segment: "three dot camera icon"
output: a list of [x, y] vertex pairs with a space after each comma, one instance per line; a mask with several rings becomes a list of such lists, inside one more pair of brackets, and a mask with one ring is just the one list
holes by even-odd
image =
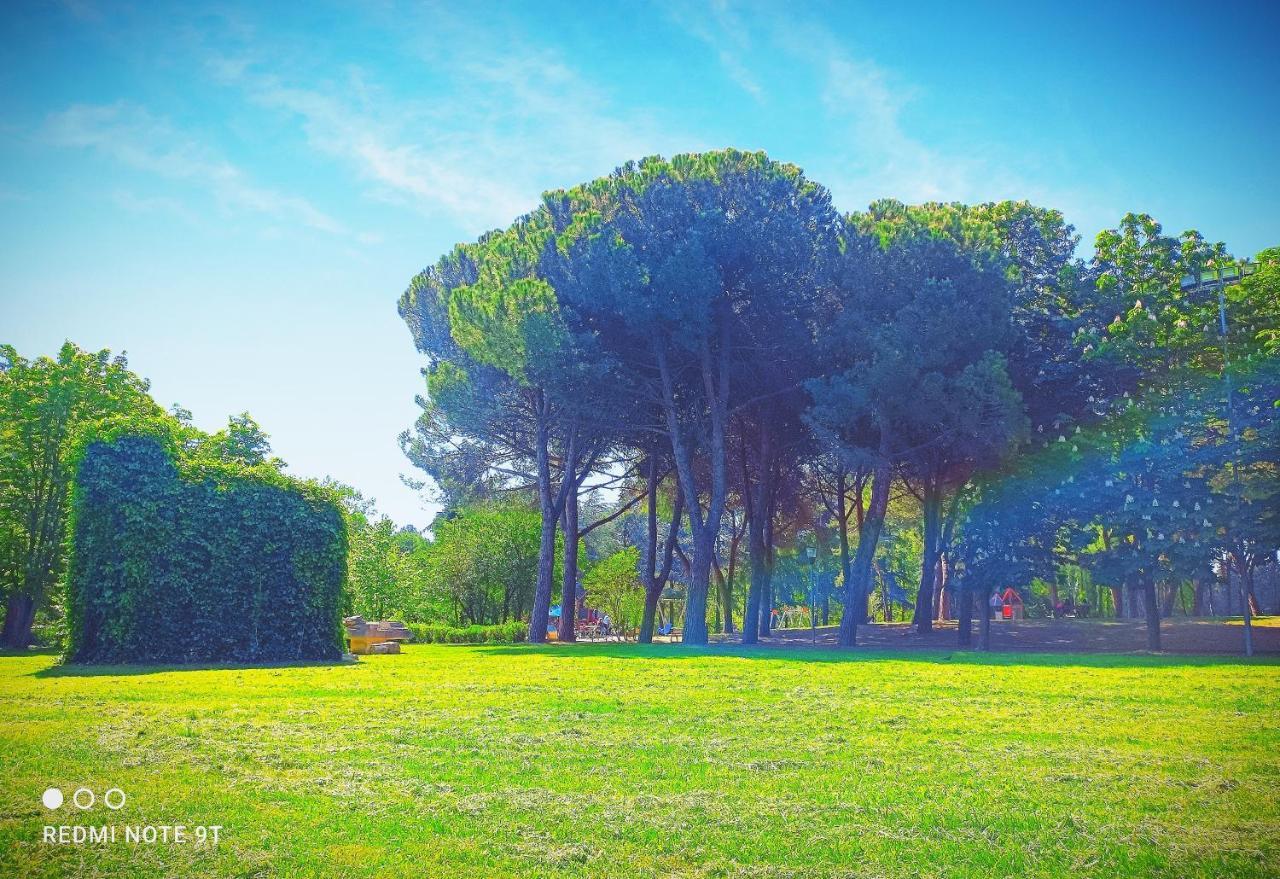
[[[85, 787], [79, 787], [72, 794], [71, 801], [74, 806], [82, 811], [92, 809], [98, 801], [98, 797], [92, 789]], [[108, 788], [102, 795], [101, 801], [107, 808], [115, 811], [121, 809], [125, 805], [127, 798], [124, 792], [119, 788]], [[54, 787], [50, 787], [44, 791], [41, 800], [46, 809], [51, 810], [59, 809], [65, 803], [64, 795], [61, 789]]]

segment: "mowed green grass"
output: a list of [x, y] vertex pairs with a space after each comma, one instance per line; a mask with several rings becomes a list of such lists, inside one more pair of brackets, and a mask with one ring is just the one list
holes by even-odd
[[[58, 669], [50, 656], [0, 656], [0, 876], [392, 876], [1095, 877], [1259, 877], [1280, 875], [1280, 664], [1211, 658], [819, 652], [585, 645], [535, 648], [425, 646], [344, 665], [193, 670]], [[44, 823], [221, 824], [221, 846], [50, 846], [39, 841]], [[47, 786], [124, 789], [129, 801], [120, 812], [45, 811], [39, 797]]]

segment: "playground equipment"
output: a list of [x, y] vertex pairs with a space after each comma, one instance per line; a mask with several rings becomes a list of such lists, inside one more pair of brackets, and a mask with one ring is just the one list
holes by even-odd
[[1025, 619], [1025, 606], [1018, 592], [1011, 587], [1007, 587], [1001, 597], [1001, 618], [1006, 620]]
[[[580, 603], [575, 614], [574, 637], [592, 640], [613, 635], [614, 633], [606, 615], [597, 609], [587, 606], [582, 602], [583, 594], [580, 593]], [[548, 640], [559, 640], [559, 625], [563, 610], [560, 604], [550, 606], [548, 618]]]

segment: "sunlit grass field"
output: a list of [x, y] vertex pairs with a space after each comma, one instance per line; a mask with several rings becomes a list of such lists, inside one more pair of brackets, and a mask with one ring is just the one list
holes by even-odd
[[[1059, 876], [1273, 877], [1280, 874], [1280, 662], [1206, 658], [787, 651], [584, 645], [573, 647], [423, 647], [343, 665], [192, 670], [58, 668], [52, 655], [0, 656], [0, 876], [325, 876], [717, 876], [772, 877]], [[111, 843], [57, 846], [40, 842], [44, 824], [222, 825], [220, 846]], [[69, 796], [79, 786], [125, 791], [124, 809], [76, 811]], [[68, 802], [53, 812], [40, 803], [50, 785], [66, 791]]]

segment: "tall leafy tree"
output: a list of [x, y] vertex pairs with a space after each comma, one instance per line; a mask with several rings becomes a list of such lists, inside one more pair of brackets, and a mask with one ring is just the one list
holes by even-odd
[[89, 352], [67, 342], [54, 357], [24, 358], [11, 346], [0, 346], [0, 541], [4, 541], [0, 556], [7, 605], [1, 641], [6, 647], [19, 648], [29, 645], [36, 612], [45, 604], [65, 567], [64, 536], [76, 449], [90, 430], [105, 423], [166, 418], [165, 414], [149, 396], [149, 383], [130, 371], [125, 356], [112, 356], [110, 351]]
[[[1001, 272], [1009, 286], [1007, 335], [998, 346], [1009, 382], [1021, 397], [1029, 431], [1040, 433], [1096, 418], [1102, 412], [1096, 403], [1111, 394], [1119, 395], [1115, 365], [1087, 359], [1089, 320], [1096, 320], [1094, 274], [1073, 255], [1079, 238], [1058, 211], [1042, 208], [1023, 201], [1004, 201], [975, 205], [931, 203], [909, 206], [888, 199], [873, 203], [866, 212], [850, 216], [850, 223], [887, 246], [905, 238], [930, 238], [949, 241], [988, 272]], [[947, 511], [938, 530], [938, 557], [933, 578], [937, 592], [946, 587], [961, 524], [958, 517], [964, 502], [957, 487], [944, 503]], [[966, 640], [972, 595], [961, 590], [961, 641]], [[970, 471], [983, 466], [982, 460], [973, 460]], [[917, 486], [924, 510], [923, 491]], [[955, 476], [965, 475], [963, 466]]]
[[[568, 493], [576, 487], [582, 451], [575, 426], [566, 415], [566, 400], [549, 386], [564, 358], [564, 329], [553, 289], [538, 273], [539, 260], [551, 233], [548, 213], [537, 210], [504, 230], [490, 233], [473, 244], [459, 246], [415, 278], [399, 303], [419, 350], [428, 355], [428, 396], [420, 401], [424, 410], [416, 437], [405, 437], [407, 451], [429, 467], [461, 457], [473, 483], [502, 484], [514, 479], [534, 484], [542, 520], [537, 578], [530, 616], [530, 640], [545, 641], [553, 583], [556, 537]], [[557, 481], [554, 451], [558, 440], [562, 457], [561, 478]], [[440, 440], [457, 455], [442, 454], [433, 439]]]
[[778, 350], [770, 329], [800, 321], [813, 290], [822, 244], [833, 240], [839, 222], [825, 190], [805, 179], [797, 167], [775, 163], [762, 154], [728, 150], [627, 164], [609, 178], [546, 197], [561, 233], [559, 247], [567, 267], [556, 287], [563, 303], [597, 331], [600, 343], [653, 403], [669, 442], [691, 532], [692, 554], [684, 637], [688, 644], [706, 643], [708, 590], [718, 536], [728, 497], [727, 448], [731, 415], [753, 395], [753, 388], [742, 386], [740, 375]]
[[[867, 590], [875, 543], [887, 507], [890, 466], [896, 467], [922, 503], [924, 544], [916, 620], [922, 631], [931, 628], [931, 598], [942, 538], [943, 498], [970, 478], [975, 468], [994, 463], [1014, 445], [1027, 429], [1021, 398], [1010, 382], [1003, 353], [1011, 338], [1009, 286], [999, 271], [981, 264], [947, 239], [920, 234], [897, 237], [863, 283], [850, 285], [850, 299], [833, 329], [835, 343], [848, 357], [846, 369], [810, 384], [815, 403], [810, 419], [853, 467], [870, 462], [876, 471], [872, 478], [873, 530], [865, 536], [871, 540], [855, 561], [854, 584], [847, 584], [847, 608], [858, 608]], [[857, 615], [842, 627], [842, 641], [854, 642]]]

